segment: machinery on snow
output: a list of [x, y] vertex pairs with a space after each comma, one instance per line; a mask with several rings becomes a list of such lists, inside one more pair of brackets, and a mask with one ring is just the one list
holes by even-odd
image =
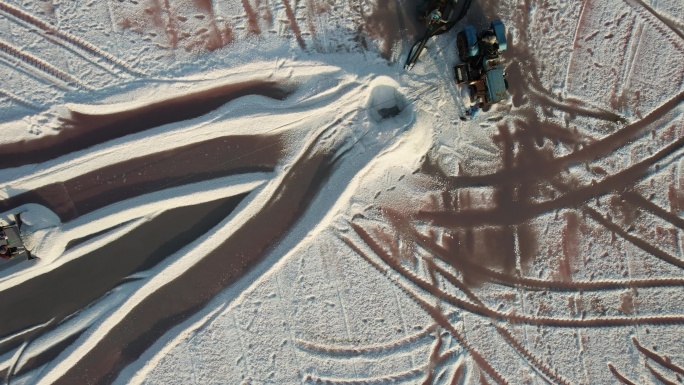
[[456, 85], [468, 85], [472, 105], [467, 111], [463, 120], [470, 120], [476, 117], [482, 109], [486, 109], [508, 97], [508, 84], [502, 64], [501, 53], [507, 49], [507, 43], [504, 24], [499, 19], [491, 22], [491, 28], [481, 31], [479, 36], [473, 26], [467, 26], [457, 36], [457, 46], [459, 57], [462, 62], [454, 67]]
[[4, 218], [0, 218], [0, 271], [8, 268], [22, 261], [36, 259], [26, 247], [22, 239], [20, 228], [21, 228], [22, 222], [19, 214], [11, 214]]
[[[457, 85], [467, 85], [471, 104], [462, 120], [473, 120], [482, 110], [488, 110], [490, 106], [508, 98], [508, 84], [502, 64], [501, 53], [507, 49], [507, 43], [505, 27], [501, 20], [493, 20], [489, 29], [482, 31], [478, 34], [473, 26], [466, 26], [457, 36], [457, 50], [461, 63], [454, 66], [454, 77]], [[404, 68], [409, 69], [413, 67], [430, 39], [435, 36], [449, 31], [459, 21], [464, 17], [470, 6], [471, 0], [465, 0], [457, 16], [453, 17], [456, 11], [459, 0], [430, 0], [426, 6], [419, 10], [419, 20], [425, 23], [426, 32], [410, 49]]]
[[458, 21], [464, 17], [469, 7], [472, 0], [465, 0], [463, 6], [458, 14], [454, 17], [456, 10], [456, 6], [459, 0], [430, 0], [428, 4], [418, 10], [419, 16], [419, 20], [425, 24], [426, 28], [425, 34], [418, 40], [414, 43], [409, 52], [404, 68], [409, 69], [416, 63], [427, 43], [433, 37], [445, 33], [452, 29]]

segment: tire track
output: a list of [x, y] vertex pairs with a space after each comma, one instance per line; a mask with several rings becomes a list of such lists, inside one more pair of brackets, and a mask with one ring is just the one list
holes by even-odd
[[[43, 60], [30, 54], [22, 52], [21, 50], [2, 40], [0, 40], [0, 50], [10, 56], [46, 74], [55, 79], [67, 84], [74, 84], [82, 88], [89, 90], [93, 90], [93, 88], [85, 84], [85, 83], [71, 75], [55, 67]], [[61, 86], [61, 83], [56, 83], [56, 85]]]
[[124, 61], [115, 57], [81, 38], [70, 33], [62, 31], [57, 27], [38, 18], [10, 4], [3, 0], [0, 0], [0, 12], [41, 29], [45, 34], [55, 36], [87, 52], [103, 59], [114, 65], [123, 69], [132, 74], [139, 76], [147, 76], [147, 74], [138, 70], [133, 68]]
[[390, 268], [383, 266], [369, 257], [364, 251], [359, 248], [353, 240], [345, 235], [339, 235], [340, 239], [347, 244], [350, 248], [378, 271], [389, 279], [411, 298], [431, 316], [442, 328], [446, 329], [473, 358], [476, 363], [494, 380], [499, 384], [509, 384], [509, 381], [500, 374], [482, 355], [475, 347], [468, 342], [464, 335], [455, 328], [447, 318], [439, 309], [428, 303], [402, 284], [399, 281]]
[[634, 317], [575, 318], [563, 318], [521, 315], [513, 312], [506, 313], [473, 303], [446, 292], [424, 280], [408, 270], [404, 266], [393, 259], [378, 245], [374, 241], [366, 231], [357, 224], [353, 223], [351, 225], [364, 242], [374, 251], [383, 262], [418, 288], [432, 296], [438, 298], [466, 311], [495, 320], [516, 324], [526, 324], [538, 326], [571, 327], [612, 327], [651, 324], [655, 325], [662, 324], [684, 324], [684, 315], [665, 315]]
[[626, 201], [634, 206], [652, 214], [677, 227], [680, 229], [684, 229], [684, 219], [673, 213], [666, 210], [645, 198], [633, 190], [629, 190], [620, 196]]
[[637, 385], [637, 384], [620, 373], [617, 370], [612, 363], [609, 362], [607, 365], [612, 374], [622, 383], [628, 385]]
[[[57, 45], [63, 49], [59, 54], [65, 51], [74, 56], [87, 63], [90, 70], [94, 66], [110, 75], [116, 78], [124, 75], [119, 67], [111, 65], [109, 62], [82, 49], [69, 42], [54, 35], [46, 32], [41, 29], [37, 29], [34, 25], [26, 22], [17, 21], [15, 27], [21, 30], [13, 32], [19, 34], [26, 36], [37, 36]], [[7, 15], [0, 12], [0, 16], [4, 17]], [[9, 23], [13, 21], [10, 16]]]
[[[479, 275], [494, 283], [513, 288], [521, 287], [525, 289], [539, 291], [547, 290], [570, 291], [580, 291], [593, 290], [598, 291], [631, 288], [671, 287], [684, 286], [684, 278], [677, 277], [627, 280], [607, 280], [585, 281], [551, 281], [521, 276], [513, 276], [475, 264], [468, 260], [454, 258], [447, 249], [430, 240], [410, 225], [400, 214], [385, 208], [386, 214], [386, 219], [391, 222], [400, 234], [407, 236], [427, 251], [457, 270]], [[437, 273], [451, 275], [449, 271], [436, 264]]]
[[684, 269], [684, 260], [678, 258], [666, 252], [646, 241], [629, 233], [621, 227], [601, 214], [597, 211], [585, 205], [582, 211], [588, 215], [597, 222], [602, 225], [607, 229], [617, 234], [621, 237], [635, 246], [663, 261], [681, 269]]
[[641, 345], [637, 339], [633, 335], [632, 341], [636, 348], [646, 357], [657, 363], [662, 366], [674, 372], [684, 375], [684, 367], [679, 366], [671, 362], [670, 357], [664, 357], [645, 347]]
[[[519, 43], [509, 47], [507, 54], [512, 56], [510, 64], [506, 69], [511, 85], [510, 89], [514, 106], [526, 104], [554, 107], [571, 115], [582, 115], [600, 120], [615, 122], [626, 122], [625, 117], [604, 108], [596, 107], [586, 107], [591, 105], [585, 101], [572, 98], [564, 99], [545, 88], [542, 83], [540, 74], [534, 59], [536, 55], [529, 49], [532, 45], [527, 26], [529, 25], [529, 6], [519, 10], [523, 17], [514, 19], [515, 26], [521, 33]], [[576, 39], [587, 8], [590, 7], [589, 0], [585, 0], [582, 6], [582, 13], [576, 29]], [[564, 86], [565, 88], [569, 79], [572, 61], [571, 55]]]
[[314, 0], [306, 0], [306, 22], [308, 31], [311, 37], [311, 41], [314, 47], [313, 49], [318, 52], [325, 52], [318, 38], [316, 28], [314, 17], [316, 17], [316, 20], [320, 20], [320, 17], [316, 13], [316, 6]]
[[567, 85], [570, 78], [570, 74], [573, 62], [574, 57], [574, 53], [578, 46], [577, 41], [581, 30], [583, 26], [583, 22], [586, 9], [588, 0], [583, 0], [580, 7], [581, 7], [580, 13], [575, 30], [573, 39], [572, 44], [573, 49], [569, 58], [568, 63], [566, 74], [563, 85], [563, 89], [567, 92]]
[[442, 346], [442, 339], [440, 335], [439, 330], [435, 334], [435, 339], [428, 359], [428, 363], [425, 369], [425, 378], [421, 384], [424, 385], [429, 385], [434, 384], [435, 374], [435, 370], [439, 361], [439, 352]]
[[680, 384], [667, 378], [667, 377], [654, 368], [647, 362], [646, 361], [645, 366], [654, 377], [659, 380], [662, 384], [667, 385], [680, 385]]
[[[556, 370], [545, 364], [531, 352], [504, 327], [495, 323], [494, 326], [497, 331], [504, 339], [526, 362], [533, 370], [546, 379], [550, 383], [557, 384], [570, 385], [569, 381], [558, 374]], [[352, 224], [352, 226], [357, 233], [374, 252], [389, 265], [389, 261], [392, 260], [392, 256], [385, 253], [382, 247], [375, 242], [370, 235], [358, 225]], [[464, 293], [470, 300], [474, 304], [482, 309], [487, 309], [486, 305], [470, 290], [459, 280], [453, 276], [449, 277], [444, 276], [447, 280]], [[436, 266], [434, 262], [428, 259], [424, 259], [431, 276], [435, 275]], [[406, 275], [403, 273], [412, 274], [402, 267], [401, 271], [397, 270], [400, 274]], [[433, 278], [432, 281], [432, 286], [437, 287], [438, 280]], [[393, 269], [398, 265], [394, 264]], [[414, 278], [421, 279], [414, 275]]]
[[[572, 384], [568, 380], [558, 374], [557, 370], [553, 369], [530, 351], [506, 328], [498, 324], [493, 324], [497, 331], [507, 342], [515, 350], [525, 359], [532, 369], [546, 379], [550, 383], [568, 385]], [[472, 302], [481, 307], [487, 306], [461, 281], [454, 276], [448, 277], [444, 276], [447, 280], [463, 292]], [[432, 262], [428, 262], [429, 269], [434, 272], [436, 265]]]
[[37, 105], [30, 101], [22, 97], [11, 92], [6, 90], [0, 89], [0, 94], [5, 96], [11, 100], [23, 105], [32, 109], [39, 110], [41, 109]]
[[465, 374], [465, 369], [464, 360], [457, 360], [457, 365], [453, 372], [453, 374], [449, 383], [449, 385], [458, 385], [463, 383], [463, 378]]
[[684, 91], [682, 91], [649, 113], [641, 119], [622, 127], [614, 133], [587, 144], [567, 155], [547, 160], [545, 164], [534, 163], [530, 164], [516, 165], [511, 168], [480, 176], [454, 176], [448, 177], [448, 188], [453, 189], [478, 186], [497, 186], [501, 181], [510, 179], [531, 181], [547, 179], [555, 176], [570, 165], [586, 162], [604, 157], [633, 142], [634, 138], [646, 132], [653, 124], [665, 121], [669, 112], [679, 107], [684, 101]]
[[285, 12], [288, 18], [290, 25], [295, 36], [297, 42], [302, 50], [306, 50], [306, 45], [301, 35], [301, 32], [298, 24], [296, 20], [294, 12], [290, 4], [289, 0], [282, 0], [285, 8]]
[[[666, 146], [651, 156], [633, 164], [597, 182], [567, 190], [559, 197], [536, 203], [524, 203], [519, 201], [517, 205], [510, 207], [497, 207], [490, 209], [470, 209], [453, 212], [419, 210], [416, 214], [415, 218], [420, 220], [429, 221], [432, 225], [449, 228], [473, 227], [490, 225], [499, 226], [517, 225], [545, 213], [582, 204], [596, 197], [627, 188], [648, 175], [649, 168], [680, 150], [684, 145], [684, 136]], [[573, 182], [568, 182], [567, 186], [571, 186]], [[503, 186], [503, 181], [496, 183]], [[504, 177], [504, 181], [511, 179]]]
[[[684, 48], [684, 33], [676, 28], [675, 25], [662, 16], [650, 6], [641, 0], [623, 0], [640, 15], [651, 23], [653, 27], [657, 29], [660, 33], [681, 50]], [[674, 33], [680, 40], [673, 38], [672, 33]], [[662, 27], [666, 26], [669, 32]]]
[[240, 0], [247, 17], [247, 22], [248, 26], [247, 31], [249, 33], [259, 35], [261, 32], [258, 22], [258, 16], [250, 4], [249, 0]]
[[391, 353], [397, 349], [425, 338], [431, 332], [437, 329], [437, 324], [435, 323], [419, 332], [401, 339], [385, 343], [358, 347], [348, 347], [328, 345], [323, 345], [315, 342], [295, 339], [296, 344], [301, 348], [312, 352], [323, 353], [328, 355], [348, 357], [354, 357], [368, 354], [387, 353]]

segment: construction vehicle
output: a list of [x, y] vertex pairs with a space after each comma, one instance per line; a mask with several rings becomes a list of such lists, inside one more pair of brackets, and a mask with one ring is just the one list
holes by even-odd
[[463, 4], [455, 17], [457, 6], [460, 0], [431, 0], [418, 9], [419, 20], [425, 24], [426, 30], [425, 34], [418, 40], [414, 44], [409, 51], [404, 67], [406, 69], [410, 69], [417, 61], [429, 40], [433, 37], [447, 32], [453, 28], [455, 24], [465, 16], [472, 0], [463, 0]]
[[22, 261], [36, 259], [26, 247], [23, 241], [20, 229], [22, 222], [19, 214], [9, 214], [6, 218], [0, 217], [0, 270], [3, 270], [16, 264]]
[[467, 111], [463, 120], [470, 120], [476, 117], [482, 109], [487, 109], [492, 105], [508, 98], [508, 84], [502, 64], [501, 53], [507, 50], [507, 42], [504, 24], [499, 19], [491, 22], [490, 28], [482, 31], [478, 35], [474, 27], [468, 25], [457, 36], [457, 46], [459, 57], [462, 62], [454, 67], [456, 85], [465, 85], [469, 87], [471, 106]]

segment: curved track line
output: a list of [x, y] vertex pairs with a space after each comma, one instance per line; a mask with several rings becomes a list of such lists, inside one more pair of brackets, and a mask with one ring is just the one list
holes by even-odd
[[621, 227], [601, 214], [597, 211], [585, 205], [583, 208], [583, 212], [587, 213], [590, 217], [610, 231], [614, 232], [624, 239], [641, 249], [654, 256], [674, 266], [684, 269], [684, 260], [678, 258], [666, 252], [646, 241], [629, 233]]
[[460, 359], [459, 359], [456, 364], [457, 365], [452, 374], [451, 379], [449, 382], [450, 385], [457, 385], [462, 384], [463, 378], [465, 374], [465, 369], [464, 360]]
[[329, 355], [348, 356], [357, 356], [374, 353], [389, 352], [402, 346], [419, 340], [426, 336], [437, 328], [437, 324], [434, 324], [429, 327], [419, 332], [396, 341], [392, 341], [384, 344], [380, 344], [357, 347], [349, 347], [319, 344], [315, 342], [298, 339], [295, 339], [296, 344], [303, 349], [315, 352], [325, 353]]
[[113, 64], [133, 74], [140, 76], [146, 76], [146, 74], [133, 68], [123, 61], [102, 50], [93, 44], [86, 41], [79, 37], [63, 31], [56, 27], [10, 4], [5, 1], [0, 0], [0, 11], [17, 19], [30, 24], [39, 28], [47, 34], [58, 37], [90, 53], [100, 57]]
[[684, 324], [684, 315], [649, 316], [633, 317], [578, 318], [580, 319], [532, 316], [510, 312], [506, 313], [473, 303], [446, 292], [434, 285], [419, 277], [389, 256], [382, 248], [377, 245], [367, 232], [357, 224], [351, 223], [352, 227], [362, 239], [387, 265], [412, 283], [418, 288], [432, 296], [439, 298], [455, 306], [471, 313], [497, 320], [508, 322], [541, 326], [568, 327], [612, 327], [647, 324]]
[[301, 49], [304, 50], [306, 49], [306, 45], [301, 35], [301, 32], [294, 13], [289, 1], [287, 0], [282, 0], [284, 5], [286, 14], [288, 18], [290, 25], [297, 41]]
[[620, 196], [634, 206], [642, 210], [650, 213], [666, 221], [680, 229], [684, 229], [684, 219], [673, 213], [666, 210], [654, 203], [648, 200], [634, 190], [630, 190]]
[[362, 250], [357, 246], [355, 242], [345, 235], [338, 235], [342, 241], [346, 243], [351, 249], [377, 270], [389, 279], [401, 290], [411, 297], [420, 306], [441, 326], [448, 331], [473, 358], [478, 365], [493, 379], [499, 384], [509, 384], [509, 381], [500, 374], [482, 355], [475, 347], [470, 344], [462, 333], [457, 330], [440, 310], [429, 304], [399, 282], [397, 278], [393, 276], [391, 269], [381, 265], [372, 259]]
[[449, 187], [453, 189], [458, 188], [478, 186], [494, 186], [502, 179], [515, 179], [533, 181], [552, 177], [572, 164], [577, 164], [604, 157], [610, 154], [616, 150], [633, 142], [635, 137], [645, 132], [653, 124], [662, 120], [671, 111], [679, 107], [684, 101], [684, 92], [683, 90], [639, 120], [622, 127], [612, 134], [606, 136], [597, 141], [590, 143], [567, 155], [551, 159], [542, 167], [538, 164], [517, 165], [512, 168], [480, 176], [457, 176], [449, 177]]
[[[392, 222], [397, 230], [402, 234], [417, 242], [422, 248], [459, 271], [469, 271], [476, 272], [494, 283], [513, 288], [521, 287], [528, 290], [546, 290], [573, 291], [623, 289], [635, 287], [639, 288], [684, 286], [684, 278], [673, 277], [652, 279], [618, 280], [576, 281], [571, 282], [561, 281], [551, 281], [534, 278], [513, 276], [473, 263], [466, 259], [453, 258], [448, 250], [431, 241], [424, 235], [419, 232], [414, 228], [398, 214], [388, 209], [383, 209], [387, 212], [386, 218]], [[441, 274], [451, 274], [447, 270], [436, 264], [437, 271]]]
[[[656, 28], [660, 33], [681, 50], [683, 49], [682, 41], [684, 41], [684, 34], [676, 28], [674, 26], [671, 22], [667, 20], [661, 15], [647, 4], [641, 0], [623, 0], [639, 14], [650, 22], [654, 28]], [[672, 32], [681, 40], [674, 39], [671, 35]], [[665, 25], [669, 29], [670, 33], [661, 26]]]
[[647, 362], [646, 361], [645, 366], [653, 376], [657, 378], [662, 384], [667, 385], [680, 385], [680, 383], [678, 383], [669, 379], [664, 375], [654, 368]]
[[609, 362], [607, 365], [612, 374], [614, 375], [616, 379], [617, 379], [624, 384], [629, 385], [638, 385], [618, 372], [616, 368], [614, 367], [612, 363]]
[[[548, 382], [557, 384], [570, 385], [571, 383], [566, 379], [558, 374], [557, 370], [553, 369], [548, 365], [544, 363], [524, 346], [508, 329], [498, 324], [494, 324], [497, 331], [508, 343], [514, 349], [529, 363], [533, 370], [545, 378]], [[487, 307], [463, 282], [453, 277], [454, 280], [447, 279], [457, 287], [477, 305], [483, 307]], [[434, 270], [436, 266], [433, 261], [428, 261], [429, 270]]]
[[0, 94], [4, 95], [11, 100], [33, 109], [39, 110], [40, 108], [32, 102], [24, 98], [9, 91], [0, 89]]
[[[515, 338], [507, 329], [498, 324], [494, 324], [497, 331], [518, 354], [524, 358], [530, 367], [547, 381], [553, 384], [571, 385], [569, 381], [558, 374], [556, 370], [552, 370], [551, 367], [545, 364], [531, 352], [524, 347], [522, 343]], [[401, 270], [395, 268], [399, 264], [389, 264], [388, 260], [392, 258], [390, 255], [386, 255], [381, 246], [374, 242], [370, 236], [364, 230], [352, 223], [352, 226], [357, 233], [376, 254], [398, 272], [404, 276], [404, 272], [412, 274], [402, 267]], [[449, 281], [466, 294], [475, 305], [483, 309], [487, 308], [485, 304], [459, 280], [454, 277]], [[434, 261], [425, 260], [429, 271], [434, 275], [435, 266]], [[432, 285], [436, 287], [435, 283], [435, 278]], [[420, 278], [414, 275], [416, 279]]]
[[[492, 209], [471, 209], [455, 212], [433, 211], [418, 211], [416, 219], [429, 221], [432, 225], [450, 228], [471, 227], [486, 225], [513, 225], [520, 224], [541, 214], [555, 210], [581, 204], [599, 196], [630, 186], [647, 175], [648, 169], [664, 159], [674, 154], [684, 146], [684, 137], [681, 137], [650, 156], [596, 182], [563, 191], [563, 195], [545, 201], [525, 204], [521, 202], [514, 206], [497, 207]], [[516, 215], [511, 214], [511, 210], [515, 210]], [[502, 215], [505, 211], [510, 215]]]
[[23, 52], [17, 48], [2, 40], [0, 40], [0, 50], [24, 63], [41, 71], [42, 72], [67, 84], [72, 83], [86, 89], [92, 90], [92, 88], [76, 78], [57, 68], [37, 57]]
[[684, 375], [684, 367], [681, 367], [673, 363], [667, 358], [664, 357], [645, 347], [641, 345], [637, 339], [633, 335], [632, 341], [636, 348], [643, 354], [650, 359], [662, 366], [674, 372]]

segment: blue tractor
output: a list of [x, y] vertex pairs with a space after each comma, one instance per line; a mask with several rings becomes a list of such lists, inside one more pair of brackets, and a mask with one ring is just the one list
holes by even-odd
[[491, 23], [490, 29], [481, 31], [479, 36], [473, 26], [467, 26], [457, 36], [457, 47], [461, 63], [454, 67], [456, 85], [468, 85], [472, 104], [462, 119], [470, 120], [476, 117], [482, 109], [487, 109], [492, 105], [508, 98], [508, 84], [502, 64], [501, 53], [507, 49], [507, 42], [504, 25], [501, 20], [496, 20]]

